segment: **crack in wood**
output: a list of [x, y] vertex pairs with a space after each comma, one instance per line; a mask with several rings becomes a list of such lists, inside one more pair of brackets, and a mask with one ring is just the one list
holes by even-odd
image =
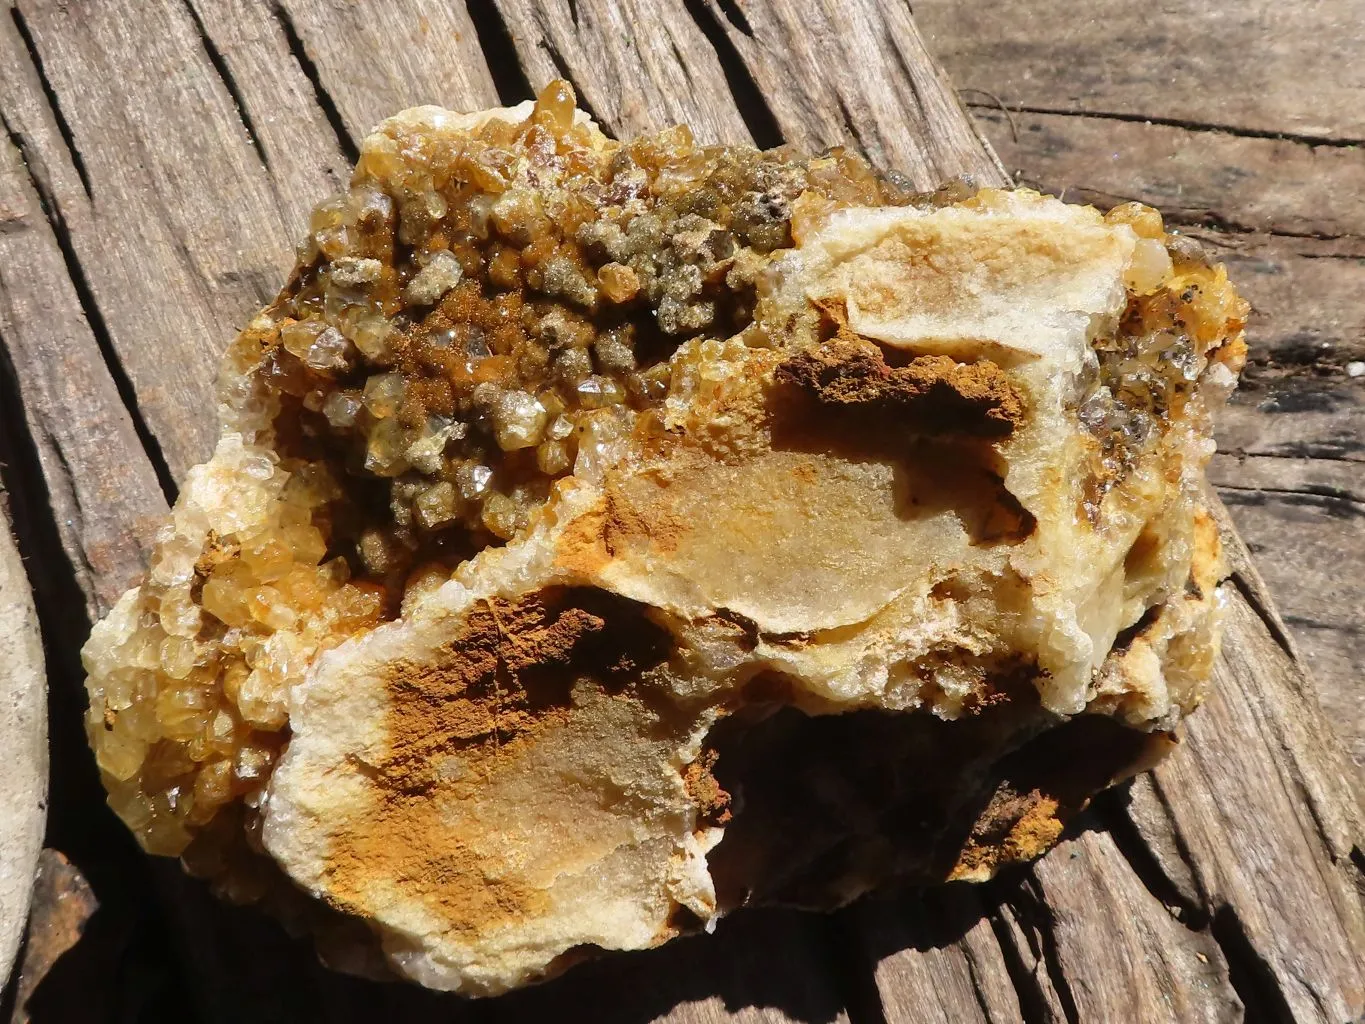
[[[1050, 115], [1157, 125], [1178, 128], [1194, 132], [1212, 132], [1238, 137], [1284, 141], [1319, 147], [1350, 149], [1365, 146], [1365, 140], [1241, 127], [1232, 125], [1153, 115], [1145, 115], [1114, 111], [1094, 111], [1070, 108], [1012, 104], [1007, 108], [1016, 113]], [[999, 109], [994, 105], [967, 102], [967, 107], [984, 107]]]
[[888, 1020], [875, 977], [863, 955], [863, 946], [847, 913], [824, 917], [815, 933], [824, 948], [824, 959], [831, 967], [837, 994], [842, 1001], [849, 1024], [894, 1024]]
[[[1002, 961], [1018, 1000], [1023, 1024], [1052, 1024], [1054, 1018], [1041, 984], [1025, 962], [1023, 953], [1009, 921], [1005, 916], [1006, 901], [1002, 900], [987, 918], [1001, 952]], [[999, 883], [990, 883], [995, 888]]]
[[[45, 509], [51, 509], [50, 493], [42, 469], [41, 451], [46, 450], [52, 452], [65, 476], [72, 479], [73, 470], [60, 446], [53, 443], [41, 445], [34, 431], [39, 427], [29, 421], [12, 352], [4, 335], [0, 332], [0, 413], [0, 457], [0, 477], [0, 494], [19, 496], [38, 506]], [[84, 604], [93, 606], [95, 571], [83, 547], [76, 546], [79, 564], [71, 560], [69, 552], [61, 543], [24, 544], [24, 538], [33, 534], [40, 519], [45, 523], [51, 516], [39, 516], [29, 511], [28, 516], [32, 523], [15, 516], [14, 531], [20, 543], [21, 556], [28, 548], [36, 549], [31, 564], [44, 566], [44, 577], [64, 563], [72, 575], [72, 585], [84, 595]], [[60, 552], [60, 562], [49, 567], [52, 550]], [[81, 515], [76, 489], [72, 487], [73, 501]], [[0, 529], [6, 528], [0, 518]]]
[[870, 153], [868, 144], [857, 125], [857, 119], [852, 114], [843, 95], [838, 93], [835, 98], [843, 124], [854, 140], [859, 150], [864, 154]]
[[93, 191], [83, 158], [75, 142], [73, 133], [47, 74], [33, 36], [20, 10], [11, 6], [10, 13], [17, 32], [28, 54], [40, 84], [41, 91], [52, 113], [61, 138], [88, 200], [93, 200]]
[[1350, 520], [1365, 517], [1365, 502], [1352, 496], [1344, 496], [1290, 488], [1256, 487], [1243, 487], [1234, 485], [1218, 484], [1217, 488], [1224, 499], [1225, 504], [1235, 507], [1260, 506], [1265, 505], [1272, 495], [1285, 504], [1318, 509], [1335, 519]]
[[1013, 905], [1026, 923], [1036, 942], [1035, 954], [1040, 960], [1048, 976], [1067, 1024], [1081, 1024], [1079, 1009], [1064, 966], [1061, 962], [1055, 930], [1055, 915], [1046, 900], [1030, 866], [1024, 883], [1016, 891], [1020, 897]]
[[719, 62], [735, 105], [755, 144], [760, 149], [769, 149], [781, 145], [785, 140], [775, 112], [765, 99], [748, 64], [706, 0], [682, 0], [682, 6], [712, 47]]
[[[1108, 833], [1118, 851], [1137, 878], [1151, 895], [1174, 919], [1193, 932], [1201, 931], [1208, 925], [1209, 917], [1202, 891], [1200, 903], [1190, 899], [1164, 869], [1124, 806], [1119, 803], [1121, 790], [1110, 790], [1092, 803], [1093, 811]], [[1188, 848], [1183, 837], [1172, 827], [1172, 837], [1197, 886], [1198, 875], [1188, 857]], [[1169, 817], [1169, 807], [1165, 802], [1164, 795], [1158, 795], [1161, 801]]]
[[1267, 608], [1257, 588], [1239, 571], [1233, 571], [1223, 582], [1231, 583], [1240, 594], [1255, 616], [1261, 621], [1274, 641], [1289, 658], [1297, 663], [1298, 657], [1292, 640], [1281, 624], [1278, 616], [1273, 609]]
[[235, 78], [227, 64], [224, 56], [212, 39], [192, 0], [181, 0], [184, 9], [192, 21], [208, 60], [223, 83], [248, 139], [260, 161], [267, 171], [272, 171], [270, 160], [254, 124]]
[[316, 100], [335, 136], [339, 148], [349, 163], [355, 164], [359, 156], [359, 147], [347, 128], [334, 99], [322, 81], [318, 68], [308, 53], [290, 14], [279, 0], [273, 0], [270, 10], [283, 32], [287, 47], [312, 87]]
[[95, 298], [87, 276], [73, 245], [70, 231], [57, 199], [48, 184], [35, 170], [37, 163], [28, 140], [10, 124], [0, 111], [0, 126], [21, 156], [40, 208], [53, 234], [82, 311], [121, 402], [129, 415], [137, 438], [147, 456], [168, 504], [174, 504], [178, 489], [159, 442], [138, 405], [135, 387], [121, 361], [104, 317]]
[[[494, 0], [466, 0], [466, 10], [474, 29], [481, 49], [484, 54], [500, 103], [509, 106], [534, 97], [535, 91], [520, 58], [510, 29]], [[580, 102], [586, 102], [580, 94]]]
[[751, 39], [754, 37], [754, 32], [742, 9], [735, 0], [714, 0], [715, 4], [720, 10], [728, 22], [737, 30]]
[[1341, 502], [1361, 506], [1361, 512], [1346, 514], [1346, 518], [1365, 513], [1365, 499], [1344, 488], [1324, 484], [1320, 485], [1309, 484], [1300, 488], [1234, 484], [1223, 482], [1215, 485], [1220, 492], [1227, 491], [1248, 494], [1261, 494], [1291, 496], [1307, 499], [1327, 499], [1333, 502]]
[[[1294, 1024], [1294, 1014], [1284, 993], [1277, 982], [1275, 971], [1253, 945], [1239, 916], [1230, 905], [1218, 907], [1211, 921], [1209, 932], [1221, 951], [1228, 966], [1229, 981], [1245, 1008], [1245, 1024]], [[1327, 1008], [1320, 1005], [1323, 1020], [1328, 1018]], [[1317, 998], [1311, 986], [1309, 990]]]
[[1305, 616], [1285, 615], [1284, 620], [1287, 624], [1298, 628], [1335, 631], [1354, 636], [1365, 636], [1365, 625], [1346, 622], [1332, 623]]

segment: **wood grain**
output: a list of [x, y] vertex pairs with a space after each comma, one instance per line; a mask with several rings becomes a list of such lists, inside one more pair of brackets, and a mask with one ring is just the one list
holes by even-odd
[[[561, 76], [573, 83], [582, 103], [602, 124], [609, 124], [625, 135], [637, 134], [660, 124], [687, 123], [703, 143], [755, 141], [731, 95], [720, 59], [700, 27], [679, 5], [664, 18], [653, 0], [627, 0], [614, 4], [580, 3], [575, 0], [498, 0], [498, 8], [525, 72], [529, 92]], [[641, 33], [635, 27], [655, 21], [655, 30]]]
[[[0, 28], [0, 423], [33, 457], [0, 470], [27, 473], [28, 540], [42, 549], [51, 585], [37, 588], [54, 643], [69, 651], [82, 639], [71, 615], [54, 614], [64, 594], [97, 615], [141, 568], [152, 523], [181, 472], [209, 449], [215, 353], [282, 279], [308, 206], [346, 178], [348, 156], [370, 123], [403, 106], [432, 101], [470, 109], [513, 100], [563, 73], [610, 131], [628, 133], [683, 120], [705, 140], [852, 144], [925, 186], [958, 174], [1005, 180], [900, 4], [732, 0], [471, 0], [468, 6], [328, 0], [197, 0], [160, 6], [21, 0]], [[588, 966], [542, 988], [481, 1005], [345, 979], [313, 966], [311, 951], [247, 911], [220, 907], [169, 863], [146, 878], [160, 932], [142, 938], [125, 928], [117, 965], [170, 939], [163, 994], [187, 993], [195, 1020], [419, 1020], [808, 1021], [1344, 1020], [1365, 1011], [1360, 856], [1363, 833], [1349, 763], [1323, 715], [1261, 580], [1235, 545], [1227, 643], [1217, 669], [1218, 697], [1192, 720], [1185, 744], [1166, 765], [1100, 801], [1083, 828], [1034, 868], [992, 882], [860, 905], [833, 917], [741, 913], [713, 936]], [[1296, 217], [1320, 233], [1354, 237], [1362, 212], [1349, 202], [1329, 211], [1274, 189], [1274, 173], [1309, 182], [1309, 158], [1268, 139], [1196, 140], [1150, 133], [1125, 117], [1086, 120], [1039, 172], [1106, 195], [1133, 184], [1117, 172], [1067, 173], [1102, 152], [1107, 124], [1129, 153], [1151, 148], [1189, 189], [1172, 191], [1153, 163], [1136, 194], [1159, 198], [1253, 272], [1265, 264], [1259, 302], [1283, 331], [1259, 347], [1255, 394], [1225, 421], [1233, 460], [1215, 464], [1215, 478], [1277, 510], [1305, 491], [1356, 508], [1360, 405], [1353, 398], [1309, 400], [1305, 381], [1346, 389], [1345, 366], [1323, 378], [1320, 356], [1291, 363], [1293, 311], [1309, 301], [1321, 339], [1354, 337], [1360, 306], [1343, 298], [1359, 268], [1334, 239], [1290, 236]], [[964, 6], [954, 13], [928, 3], [940, 40], [951, 23], [982, 34], [947, 47], [955, 60], [987, 52], [1030, 96], [1046, 87], [1066, 105], [1065, 62], [1042, 28], [995, 24]], [[1120, 112], [1133, 83], [1091, 63], [1070, 70]], [[1303, 555], [1356, 543], [1349, 517], [1326, 533], [1305, 518], [1295, 528], [1320, 540]], [[1258, 123], [1310, 130], [1287, 114], [1288, 91], [1273, 86]], [[1321, 171], [1344, 189], [1357, 179], [1346, 150], [1334, 147]], [[1357, 113], [1322, 106], [1323, 131], [1347, 139]], [[1247, 532], [1268, 544], [1289, 519], [1267, 512]], [[1196, 169], [1258, 167], [1256, 180], [1196, 177]], [[1251, 39], [1256, 26], [1240, 10], [1227, 14], [1229, 38]], [[1222, 56], [1179, 70], [1186, 77], [1233, 72]], [[67, 658], [53, 688], [78, 694], [79, 672]], [[1064, 38], [1118, 56], [1075, 26]], [[1187, 44], [1164, 26], [1154, 32], [1178, 55]], [[95, 812], [76, 801], [56, 810], [77, 820]], [[1208, 116], [1242, 116], [1216, 95]], [[1319, 93], [1345, 104], [1350, 82]], [[1343, 623], [1356, 605], [1333, 593]], [[1039, 113], [1040, 135], [1064, 129]], [[1235, 199], [1239, 231], [1223, 219]]]
[[[1230, 6], [1178, 1], [1150, 19], [1108, 2], [1090, 6], [1084, 19], [1041, 0], [1011, 0], [990, 10], [939, 0], [916, 4], [919, 20], [1015, 180], [1078, 200], [1108, 204], [1134, 198], [1150, 204], [1221, 258], [1254, 308], [1248, 332], [1252, 356], [1240, 391], [1218, 429], [1220, 448], [1239, 458], [1260, 453], [1283, 461], [1263, 464], [1252, 489], [1239, 485], [1225, 459], [1216, 480], [1285, 612], [1291, 629], [1365, 783], [1365, 698], [1361, 694], [1360, 610], [1365, 604], [1365, 546], [1358, 541], [1361, 506], [1345, 496], [1365, 491], [1364, 376], [1350, 377], [1348, 371], [1365, 353], [1365, 164], [1358, 99], [1365, 91], [1365, 64], [1336, 58], [1365, 32], [1365, 5], [1354, 2], [1282, 5], [1259, 0]], [[1326, 473], [1335, 480], [1332, 493], [1303, 482]], [[1309, 468], [1302, 459], [1337, 461], [1331, 470]]]
[[1248, 131], [1302, 136], [1346, 144], [1365, 138], [1365, 82], [1358, 51], [1361, 29], [1360, 5], [1352, 2], [1274, 3], [1259, 1], [1212, 5], [1199, 0], [1166, 0], [1160, 6], [1137, 12], [1117, 0], [1094, 0], [1082, 7], [1029, 0], [1006, 0], [992, 4], [959, 3], [955, 0], [917, 0], [914, 8], [934, 50], [961, 89], [987, 89], [1025, 107], [1077, 112], [1113, 120], [1165, 119], [1198, 126], [1234, 126]]

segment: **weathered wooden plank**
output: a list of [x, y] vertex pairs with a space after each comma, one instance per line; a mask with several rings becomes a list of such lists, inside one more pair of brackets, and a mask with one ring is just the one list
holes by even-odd
[[1357, 465], [1365, 461], [1365, 391], [1354, 380], [1317, 376], [1310, 367], [1301, 367], [1299, 373], [1247, 387], [1238, 392], [1220, 418], [1218, 426], [1219, 449], [1235, 455], [1255, 455], [1279, 458], [1303, 458], [1345, 461]]
[[[1066, 114], [1040, 114], [1012, 109], [1016, 99], [968, 91], [966, 99], [1007, 169], [1078, 199], [1109, 204], [1134, 199], [1162, 209], [1168, 219], [1255, 232], [1329, 236], [1360, 235], [1365, 231], [1365, 158], [1358, 149], [1311, 144], [1291, 139], [1252, 137], [1149, 122], [1089, 118]], [[1161, 97], [1154, 95], [1150, 113], [1158, 114]]]
[[[34, 162], [50, 168], [75, 167], [77, 174], [53, 174], [52, 197], [69, 235], [71, 256], [100, 313], [111, 351], [127, 371], [141, 412], [176, 478], [208, 454], [215, 439], [213, 379], [218, 357], [235, 324], [272, 295], [285, 268], [292, 239], [264, 165], [248, 137], [228, 89], [214, 69], [191, 16], [182, 5], [104, 4], [74, 8], [62, 3], [36, 2], [18, 6], [16, 20], [0, 26], [8, 52], [0, 105], [15, 132], [30, 133], [30, 113], [45, 101], [31, 94], [34, 74], [39, 72], [66, 128], [59, 137], [35, 134]], [[119, 88], [94, 88], [90, 83], [113, 81]], [[29, 68], [19, 76], [8, 69]]]
[[286, 0], [273, 6], [273, 13], [285, 28], [290, 48], [317, 88], [320, 105], [346, 139], [357, 144], [377, 122], [403, 108], [432, 103], [460, 110], [477, 110], [498, 104], [498, 94], [466, 5], [430, 0], [402, 0], [396, 3], [360, 3], [331, 0]]
[[[1033, 869], [1038, 894], [1048, 914], [1047, 931], [1059, 976], [1066, 981], [1066, 996], [1080, 1021], [1130, 1020], [1179, 1024], [1241, 1020], [1245, 1007], [1232, 987], [1227, 956], [1209, 932], [1206, 921], [1183, 923], [1147, 889], [1107, 831], [1088, 830], [1062, 843]], [[1097, 959], [1096, 950], [1109, 950], [1109, 955]]]
[[861, 954], [873, 965], [884, 1020], [936, 1024], [999, 1024], [1022, 1019], [1020, 996], [1012, 983], [1008, 960], [987, 916], [991, 908], [977, 887], [964, 884], [929, 890], [896, 899], [870, 897], [847, 912], [859, 942]]
[[[687, 123], [701, 142], [753, 142], [753, 137], [732, 97], [717, 53], [681, 2], [661, 5], [653, 0], [624, 0], [618, 3], [585, 3], [574, 0], [498, 0], [497, 5], [532, 87], [538, 89], [557, 77], [572, 81], [583, 103], [609, 132], [624, 137], [676, 123]], [[652, 25], [651, 31], [637, 31], [640, 25]]]
[[1339, 683], [1320, 687], [1324, 714], [1343, 740], [1356, 765], [1365, 767], [1365, 693], [1357, 683], [1365, 672], [1361, 625], [1365, 620], [1365, 465], [1358, 461], [1272, 457], [1261, 455], [1218, 455], [1210, 468], [1209, 479], [1217, 486], [1272, 591], [1280, 596], [1278, 604], [1305, 664], [1315, 678]]
[[1189, 722], [1183, 747], [1149, 776], [1167, 819], [1135, 818], [1140, 836], [1169, 830], [1176, 842], [1152, 844], [1181, 851], [1223, 951], [1251, 972], [1246, 984], [1256, 998], [1284, 1008], [1296, 1020], [1348, 1020], [1365, 1009], [1365, 913], [1359, 889], [1360, 870], [1351, 860], [1362, 843], [1361, 808], [1354, 794], [1352, 771], [1286, 641], [1285, 629], [1243, 547], [1225, 517], [1222, 522], [1232, 573], [1225, 644], [1215, 670], [1215, 696]]
[[[301, 60], [304, 55], [290, 50], [295, 43], [284, 9], [248, 0], [194, 0], [187, 5], [205, 51], [233, 101], [249, 137], [267, 168], [269, 183], [277, 195], [285, 233], [295, 242], [305, 229], [311, 209], [329, 192], [342, 190], [349, 181], [351, 165]], [[293, 253], [285, 249], [276, 259], [289, 260]]]
[[863, 152], [876, 166], [903, 172], [920, 188], [929, 190], [956, 176], [970, 174], [983, 184], [1000, 184], [1005, 178], [989, 147], [981, 140], [939, 65], [930, 56], [906, 4], [821, 2], [803, 3], [774, 0], [738, 4], [707, 0], [707, 6], [742, 59], [785, 140], [812, 151], [833, 145], [848, 145]]
[[1224, 125], [1255, 132], [1296, 134], [1345, 142], [1365, 138], [1365, 71], [1357, 57], [1363, 22], [1360, 4], [1345, 2], [1277, 4], [1268, 0], [1213, 5], [1197, 0], [1172, 0], [1141, 13], [1115, 0], [1101, 0], [1079, 7], [1036, 0], [1013, 0], [992, 4], [969, 4], [948, 0], [920, 0], [914, 6], [923, 31], [959, 88], [988, 90], [1016, 106], [1113, 114], [1138, 120], [1161, 117], [1201, 125]]
[[[74, 571], [91, 616], [107, 610], [131, 578], [142, 571], [153, 533], [167, 507], [157, 479], [83, 305], [81, 290], [68, 271], [64, 223], [53, 189], [77, 181], [71, 162], [62, 160], [58, 129], [41, 105], [36, 81], [21, 94], [26, 102], [3, 107], [7, 137], [0, 140], [0, 389], [0, 411], [31, 437], [42, 467], [50, 511], [72, 569], [43, 566], [43, 572]], [[0, 62], [5, 68], [6, 97], [24, 71], [13, 26], [0, 22]]]

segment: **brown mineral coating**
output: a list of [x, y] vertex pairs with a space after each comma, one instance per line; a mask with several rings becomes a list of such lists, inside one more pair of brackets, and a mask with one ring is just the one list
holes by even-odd
[[493, 599], [469, 616], [466, 630], [432, 663], [395, 662], [386, 681], [392, 708], [387, 729], [391, 751], [378, 767], [387, 788], [412, 792], [430, 784], [433, 755], [477, 745], [496, 747], [537, 726], [569, 703], [571, 683], [584, 674], [613, 689], [629, 683], [661, 660], [668, 648], [666, 634], [647, 620], [627, 601], [596, 590], [542, 595], [513, 602]]
[[918, 356], [904, 366], [890, 367], [882, 350], [844, 329], [818, 349], [797, 354], [777, 366], [775, 380], [799, 389], [830, 413], [853, 412], [867, 418], [866, 427], [895, 426], [917, 431], [999, 440], [1009, 436], [1024, 417], [1023, 399], [998, 364], [986, 359], [966, 365], [946, 356]]
[[[388, 747], [371, 771], [379, 798], [363, 830], [344, 832], [329, 856], [333, 901], [343, 911], [361, 904], [369, 887], [397, 878], [453, 926], [475, 930], [519, 914], [533, 914], [545, 894], [491, 876], [476, 853], [449, 827], [448, 804], [437, 797], [438, 788], [452, 784], [439, 776], [442, 759], [461, 754], [461, 789], [488, 784], [541, 731], [566, 723], [573, 709], [573, 685], [589, 685], [624, 700], [632, 700], [642, 674], [665, 658], [670, 646], [665, 632], [647, 620], [631, 602], [599, 591], [568, 589], [512, 601], [489, 600], [468, 617], [465, 630], [428, 662], [395, 661], [384, 681], [390, 700], [384, 730]], [[708, 769], [699, 766], [693, 776], [712, 801], [718, 801]]]

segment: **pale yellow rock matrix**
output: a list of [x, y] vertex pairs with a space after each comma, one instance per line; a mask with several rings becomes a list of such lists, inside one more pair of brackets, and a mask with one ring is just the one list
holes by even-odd
[[1207, 691], [1221, 611], [1218, 537], [1200, 497], [1213, 414], [1237, 381], [1247, 309], [1220, 267], [1136, 203], [1104, 213], [1034, 193], [953, 185], [926, 196], [842, 150], [821, 155], [697, 145], [683, 126], [623, 143], [606, 138], [556, 82], [533, 104], [464, 116], [424, 106], [386, 120], [365, 140], [349, 191], [316, 208], [290, 281], [229, 348], [221, 375], [221, 439], [211, 461], [190, 471], [143, 580], [95, 629], [87, 646], [90, 736], [112, 805], [150, 852], [179, 856], [233, 899], [261, 902], [317, 933], [329, 958], [469, 994], [491, 995], [555, 973], [592, 951], [652, 947], [750, 901], [837, 906], [884, 879], [988, 878], [1002, 862], [1038, 856], [1092, 793], [1156, 760]]

